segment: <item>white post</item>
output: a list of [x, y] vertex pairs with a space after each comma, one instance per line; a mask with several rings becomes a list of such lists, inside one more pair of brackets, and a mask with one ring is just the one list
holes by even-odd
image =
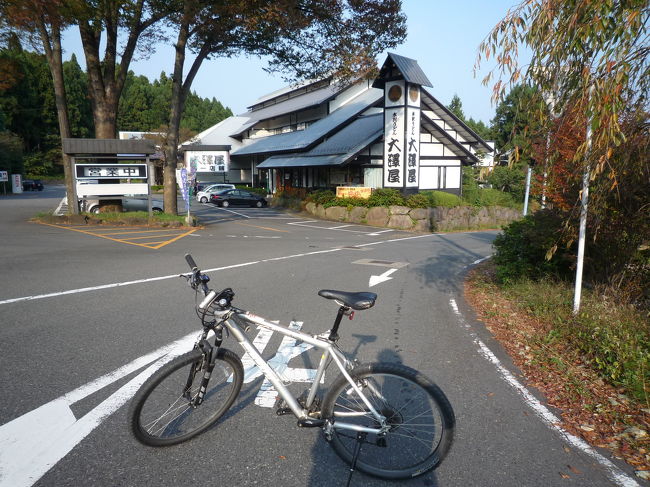
[[527, 215], [529, 198], [530, 188], [531, 177], [532, 171], [532, 166], [528, 165], [527, 177], [526, 179], [525, 196], [523, 214], [524, 218]]
[[[592, 137], [591, 117], [590, 116], [587, 124], [585, 158], [587, 163], [583, 174], [580, 217], [577, 261], [573, 309], [573, 314], [577, 316], [580, 306], [582, 282], [585, 242], [586, 238], [586, 227], [588, 204], [589, 183], [590, 175], [590, 166], [588, 162], [590, 156]], [[590, 96], [593, 89], [593, 85], [590, 89]]]

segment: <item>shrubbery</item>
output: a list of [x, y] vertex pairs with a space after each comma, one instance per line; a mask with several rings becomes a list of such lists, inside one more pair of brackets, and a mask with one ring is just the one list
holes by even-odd
[[564, 277], [570, 273], [570, 266], [573, 261], [573, 252], [560, 248], [547, 260], [547, 253], [560, 241], [562, 222], [560, 215], [550, 210], [542, 210], [510, 224], [496, 237], [493, 244], [496, 250], [494, 261], [497, 266], [497, 277], [500, 282], [512, 282], [521, 278], [538, 279], [551, 276], [556, 277]]
[[462, 201], [459, 197], [453, 194], [440, 191], [423, 191], [404, 198], [398, 190], [386, 188], [384, 189], [376, 189], [368, 199], [354, 198], [337, 198], [334, 192], [330, 190], [318, 190], [308, 194], [306, 198], [307, 202], [323, 205], [325, 208], [335, 206], [352, 207], [356, 206], [369, 207], [382, 206], [386, 207], [394, 205], [403, 206], [407, 206], [411, 208], [426, 208], [440, 206], [452, 207], [461, 205]]

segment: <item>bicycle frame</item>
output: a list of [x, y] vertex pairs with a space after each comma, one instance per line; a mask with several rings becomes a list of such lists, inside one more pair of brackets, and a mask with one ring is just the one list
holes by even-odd
[[[318, 391], [319, 385], [328, 366], [331, 357], [352, 388], [360, 397], [369, 411], [377, 420], [381, 428], [370, 428], [354, 424], [336, 421], [332, 423], [333, 428], [378, 434], [383, 434], [387, 429], [385, 417], [377, 411], [348, 373], [346, 366], [351, 363], [336, 346], [334, 342], [324, 337], [310, 335], [306, 333], [290, 329], [268, 321], [247, 311], [234, 308], [215, 312], [215, 317], [224, 324], [232, 335], [275, 388], [279, 395], [283, 398], [294, 415], [300, 420], [309, 418], [308, 409], [311, 405]], [[300, 405], [297, 400], [284, 384], [282, 379], [274, 369], [263, 358], [237, 322], [238, 320], [259, 326], [309, 344], [323, 351], [314, 381], [309, 390], [305, 408]]]

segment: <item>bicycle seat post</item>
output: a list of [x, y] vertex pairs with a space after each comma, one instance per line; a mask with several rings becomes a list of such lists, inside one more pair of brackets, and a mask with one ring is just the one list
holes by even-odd
[[333, 326], [330, 332], [328, 339], [332, 341], [337, 341], [339, 337], [338, 331], [342, 318], [350, 308], [345, 306], [340, 306]]

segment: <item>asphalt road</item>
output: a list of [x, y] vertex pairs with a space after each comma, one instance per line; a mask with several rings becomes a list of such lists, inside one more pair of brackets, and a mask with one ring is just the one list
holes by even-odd
[[[340, 345], [363, 361], [383, 360], [404, 363], [429, 375], [448, 395], [457, 416], [455, 443], [448, 457], [437, 470], [401, 485], [448, 486], [637, 486], [630, 469], [602, 452], [594, 452], [552, 426], [554, 418], [535, 397], [535, 391], [520, 390], [520, 374], [466, 306], [462, 296], [462, 279], [468, 268], [491, 254], [494, 232], [419, 235], [308, 219], [272, 209], [221, 209], [208, 205], [192, 205], [206, 227], [157, 250], [121, 243], [26, 221], [37, 212], [55, 208], [63, 189], [47, 186], [44, 192], [0, 198], [0, 378], [3, 392], [0, 404], [0, 486], [130, 486], [227, 485], [322, 486], [345, 485], [349, 471], [324, 440], [319, 429], [300, 429], [291, 415], [277, 417], [274, 411], [254, 404], [261, 380], [245, 384], [232, 410], [219, 425], [188, 443], [166, 448], [142, 447], [127, 430], [126, 404], [137, 388], [138, 375], [171, 343], [198, 331], [193, 293], [177, 275], [188, 270], [183, 255], [189, 251], [201, 267], [208, 270], [215, 288], [233, 287], [236, 305], [273, 320], [304, 322], [303, 329], [317, 334], [330, 328], [337, 306], [317, 295], [318, 289], [368, 290], [371, 276], [391, 277], [369, 288], [380, 296], [375, 307], [342, 324]], [[290, 367], [314, 368], [318, 358], [311, 352], [293, 358]], [[355, 473], [352, 485], [382, 486], [390, 483]], [[272, 357], [282, 339], [273, 335], [263, 356]], [[291, 390], [300, 393], [307, 384], [292, 384]], [[225, 345], [241, 354], [232, 338]]]

